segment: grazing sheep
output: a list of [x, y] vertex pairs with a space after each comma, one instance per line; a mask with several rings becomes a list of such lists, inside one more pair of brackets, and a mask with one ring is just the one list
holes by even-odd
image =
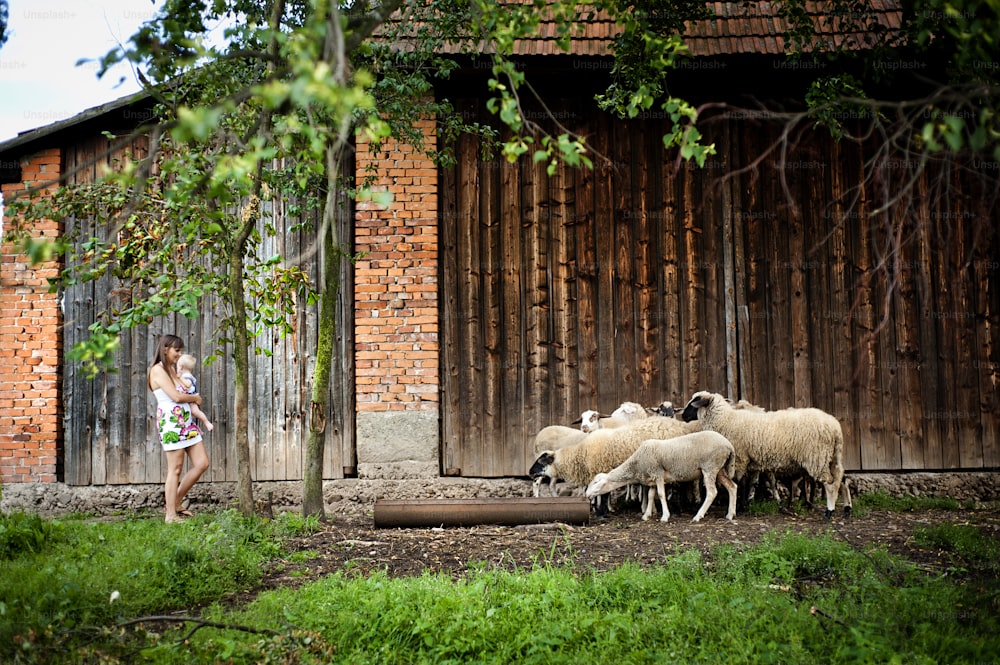
[[[726, 519], [732, 521], [736, 508], [737, 488], [732, 479], [736, 455], [733, 445], [723, 435], [710, 431], [701, 431], [665, 440], [647, 440], [623, 463], [609, 472], [596, 474], [586, 491], [587, 497], [592, 499], [629, 483], [637, 483], [648, 486], [655, 486], [662, 510], [661, 521], [667, 522], [669, 515], [664, 484], [668, 483], [692, 481], [703, 479], [706, 486], [706, 494], [704, 502], [692, 521], [699, 522], [711, 505], [717, 493], [716, 481], [722, 483], [729, 493], [729, 504]], [[647, 521], [653, 512], [654, 500], [650, 500], [642, 519]]]
[[[559, 425], [553, 425], [542, 428], [535, 436], [534, 449], [536, 456], [541, 452], [547, 450], [555, 450], [580, 443], [587, 435], [576, 428]], [[542, 483], [546, 479], [539, 477], [534, 479], [532, 493], [533, 497], [539, 497]], [[550, 492], [554, 497], [556, 493], [555, 487], [557, 479], [550, 479]]]
[[730, 440], [735, 448], [737, 457], [735, 477], [739, 478], [748, 471], [765, 471], [786, 472], [801, 470], [824, 485], [827, 502], [827, 518], [831, 516], [835, 508], [838, 494], [842, 495], [845, 506], [845, 516], [850, 515], [851, 501], [849, 489], [844, 481], [843, 458], [843, 435], [840, 423], [831, 415], [816, 408], [793, 408], [776, 411], [755, 411], [748, 409], [736, 409], [719, 394], [703, 391], [694, 394], [681, 415], [685, 421], [699, 420], [706, 429], [718, 432]]
[[586, 487], [597, 473], [607, 472], [620, 464], [634, 452], [644, 440], [672, 438], [692, 431], [692, 424], [669, 418], [649, 417], [616, 429], [601, 429], [586, 435], [580, 443], [555, 450], [548, 450], [541, 452], [530, 468], [529, 475], [538, 482], [540, 478], [548, 478], [552, 488], [559, 479]]

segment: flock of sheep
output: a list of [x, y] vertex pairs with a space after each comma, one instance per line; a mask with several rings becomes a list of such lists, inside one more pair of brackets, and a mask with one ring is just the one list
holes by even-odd
[[643, 520], [651, 518], [658, 497], [664, 522], [668, 520], [666, 484], [692, 482], [697, 497], [704, 482], [705, 498], [692, 521], [698, 522], [710, 508], [720, 483], [728, 492], [729, 501], [726, 519], [732, 520], [736, 512], [737, 481], [748, 477], [751, 489], [760, 474], [766, 474], [776, 494], [775, 479], [810, 480], [823, 486], [826, 499], [826, 518], [833, 516], [839, 494], [843, 500], [845, 517], [851, 514], [851, 498], [843, 468], [843, 434], [839, 420], [817, 408], [796, 408], [768, 411], [743, 401], [733, 404], [720, 394], [704, 391], [693, 394], [678, 419], [670, 401], [650, 409], [633, 402], [625, 402], [608, 417], [592, 410], [582, 413], [579, 429], [555, 424], [541, 429], [535, 437], [536, 458], [528, 473], [534, 480], [534, 496], [539, 496], [546, 479], [553, 496], [559, 480], [586, 488], [586, 496], [597, 503], [598, 514], [606, 513], [609, 493], [618, 488], [637, 486], [645, 493], [642, 500]]

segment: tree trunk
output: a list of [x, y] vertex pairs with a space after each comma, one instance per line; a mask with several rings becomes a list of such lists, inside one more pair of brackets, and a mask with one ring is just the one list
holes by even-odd
[[237, 491], [239, 510], [245, 516], [254, 515], [254, 505], [250, 459], [248, 428], [249, 376], [249, 343], [246, 322], [246, 308], [243, 277], [244, 264], [242, 258], [246, 248], [246, 242], [236, 242], [230, 249], [228, 282], [235, 323], [233, 327], [233, 352], [235, 367], [235, 385], [236, 389], [234, 409], [235, 429], [235, 447], [237, 466]]
[[338, 148], [332, 145], [326, 151], [327, 183], [328, 189], [320, 232], [323, 255], [323, 279], [318, 327], [318, 341], [312, 388], [309, 428], [303, 482], [303, 515], [325, 517], [323, 494], [323, 467], [329, 395], [334, 347], [337, 325], [337, 302], [340, 286], [340, 251], [337, 224], [338, 198]]

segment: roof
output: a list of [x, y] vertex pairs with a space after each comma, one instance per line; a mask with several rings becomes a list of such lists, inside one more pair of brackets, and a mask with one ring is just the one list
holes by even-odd
[[[748, 0], [739, 2], [708, 2], [707, 6], [715, 18], [687, 22], [684, 39], [692, 56], [709, 56], [739, 54], [785, 55], [793, 45], [785, 38], [791, 23], [782, 15], [785, 3], [766, 0]], [[815, 34], [811, 48], [824, 51], [831, 46], [859, 50], [873, 46], [879, 40], [898, 31], [902, 20], [902, 9], [898, 0], [866, 0], [868, 10], [845, 13], [834, 8], [832, 2], [807, 0], [805, 9], [813, 22]], [[620, 28], [603, 11], [574, 31], [569, 54], [581, 56], [610, 56], [612, 43]], [[517, 55], [556, 55], [565, 53], [556, 43], [556, 23], [543, 19], [536, 37], [518, 41], [513, 52]]]

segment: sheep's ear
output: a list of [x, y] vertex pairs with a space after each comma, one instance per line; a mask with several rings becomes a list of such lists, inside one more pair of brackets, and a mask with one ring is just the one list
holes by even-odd
[[582, 415], [581, 417], [571, 423], [573, 425], [577, 425], [582, 423]]

